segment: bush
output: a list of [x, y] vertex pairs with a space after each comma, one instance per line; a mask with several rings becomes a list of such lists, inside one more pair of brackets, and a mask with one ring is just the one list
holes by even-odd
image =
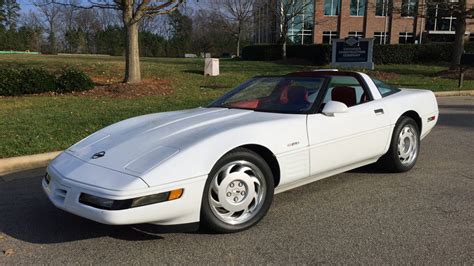
[[90, 77], [83, 72], [78, 70], [72, 69], [67, 69], [58, 77], [57, 82], [57, 91], [62, 93], [76, 91], [83, 91], [88, 90], [94, 87], [94, 84]]
[[[451, 62], [453, 43], [431, 43], [418, 45], [412, 44], [380, 45], [374, 45], [373, 58], [374, 63], [379, 64], [419, 64], [437, 62]], [[287, 58], [293, 58], [304, 59], [314, 64], [319, 65], [329, 64], [331, 60], [332, 49], [330, 45], [324, 44], [314, 44], [312, 45], [291, 45], [287, 46]], [[264, 61], [281, 59], [281, 45], [255, 45], [244, 47], [242, 57], [245, 60], [255, 60]], [[474, 53], [474, 43], [469, 42], [465, 44], [465, 52]]]
[[0, 95], [3, 96], [9, 96], [20, 95], [22, 94], [21, 87], [21, 82], [20, 73], [18, 70], [12, 69], [0, 69]]
[[74, 91], [83, 91], [93, 88], [94, 84], [90, 78], [85, 73], [81, 71], [69, 69], [64, 71], [58, 78], [54, 75], [43, 69], [37, 68], [27, 68], [22, 70], [10, 69], [0, 69], [0, 96], [16, 96], [26, 94], [32, 94], [48, 92], [57, 92], [62, 93]]
[[42, 93], [56, 90], [56, 79], [54, 75], [50, 73], [43, 69], [37, 68], [32, 68], [30, 69], [24, 69], [20, 71], [21, 87], [21, 94], [31, 94]]

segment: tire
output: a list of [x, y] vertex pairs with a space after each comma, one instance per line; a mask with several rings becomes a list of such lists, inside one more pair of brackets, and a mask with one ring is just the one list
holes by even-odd
[[239, 148], [224, 155], [216, 164], [211, 171], [208, 178], [204, 189], [201, 208], [201, 225], [211, 231], [218, 233], [231, 233], [241, 231], [249, 228], [259, 222], [266, 214], [272, 202], [274, 191], [274, 178], [271, 170], [263, 158], [249, 149]]
[[416, 163], [419, 154], [420, 146], [420, 131], [418, 125], [412, 118], [403, 116], [398, 120], [393, 132], [389, 149], [385, 155], [380, 158], [379, 162], [380, 166], [384, 169], [391, 172], [397, 173], [409, 171]]

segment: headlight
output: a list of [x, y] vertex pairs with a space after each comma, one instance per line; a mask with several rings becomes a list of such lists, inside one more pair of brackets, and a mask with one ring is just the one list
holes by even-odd
[[184, 189], [177, 189], [172, 191], [140, 197], [131, 199], [121, 200], [116, 200], [108, 199], [84, 193], [81, 193], [79, 200], [80, 203], [97, 208], [101, 209], [110, 210], [120, 210], [137, 207], [149, 205], [172, 200], [178, 199], [182, 196]]

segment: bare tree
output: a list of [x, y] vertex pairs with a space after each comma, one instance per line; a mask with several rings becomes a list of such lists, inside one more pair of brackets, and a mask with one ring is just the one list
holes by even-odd
[[254, 6], [256, 0], [214, 0], [212, 3], [216, 10], [219, 15], [223, 18], [222, 21], [225, 22], [224, 26], [227, 31], [232, 35], [236, 42], [236, 53], [237, 57], [240, 57], [240, 51], [242, 36], [245, 29], [248, 28]]
[[56, 35], [58, 24], [58, 20], [61, 13], [61, 7], [58, 5], [49, 3], [48, 0], [37, 0], [33, 3], [38, 9], [43, 18], [43, 19], [46, 24], [46, 28], [48, 32], [48, 36], [49, 50], [50, 53], [56, 53]]
[[88, 0], [82, 1], [78, 4], [71, 3], [66, 0], [52, 0], [52, 5], [57, 4], [67, 6], [72, 6], [77, 8], [88, 9], [96, 8], [117, 10], [122, 16], [122, 21], [126, 31], [125, 65], [126, 65], [124, 82], [131, 83], [136, 83], [141, 81], [139, 54], [139, 46], [138, 42], [139, 24], [144, 18], [171, 13], [187, 0], [170, 0], [166, 1], [150, 0]]
[[285, 61], [287, 58], [287, 44], [289, 32], [289, 28], [292, 27], [294, 28], [300, 26], [303, 20], [294, 19], [301, 16], [306, 12], [308, 8], [313, 6], [313, 0], [276, 0], [277, 4], [277, 8], [275, 8], [273, 12], [275, 12], [274, 16], [279, 20], [280, 30], [280, 42], [282, 45], [282, 57]]

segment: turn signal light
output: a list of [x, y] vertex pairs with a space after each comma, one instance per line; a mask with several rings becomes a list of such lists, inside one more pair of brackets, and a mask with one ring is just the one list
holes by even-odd
[[169, 201], [173, 200], [178, 199], [182, 196], [183, 192], [183, 189], [179, 189], [171, 191], [170, 192], [168, 197], [168, 201]]

